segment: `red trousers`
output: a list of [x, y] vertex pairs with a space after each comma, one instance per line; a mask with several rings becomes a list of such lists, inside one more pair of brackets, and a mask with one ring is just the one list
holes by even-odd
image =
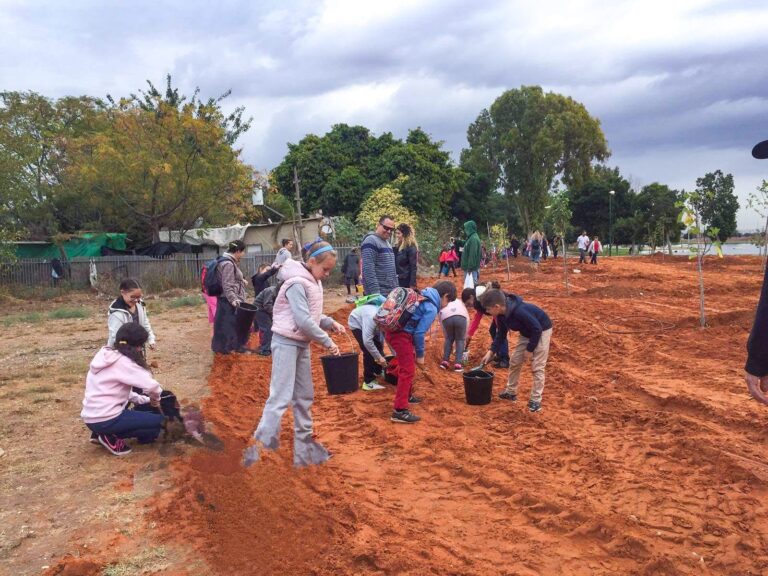
[[398, 382], [395, 395], [394, 406], [395, 410], [408, 409], [408, 401], [412, 393], [414, 376], [415, 376], [415, 351], [412, 334], [401, 330], [399, 331], [386, 333], [385, 338], [387, 342], [395, 352], [398, 360], [399, 371], [398, 372]]

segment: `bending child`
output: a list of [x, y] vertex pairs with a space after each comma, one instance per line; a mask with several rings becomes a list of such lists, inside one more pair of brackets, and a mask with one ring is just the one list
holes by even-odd
[[[158, 413], [130, 410], [126, 408], [129, 401], [135, 404], [159, 403], [162, 390], [161, 386], [152, 376], [143, 354], [143, 348], [148, 339], [148, 332], [140, 324], [126, 323], [116, 331], [114, 347], [104, 346], [91, 361], [87, 377], [81, 418], [92, 433], [91, 441], [102, 445], [111, 453], [117, 456], [127, 455], [132, 451], [124, 442], [124, 438], [136, 438], [141, 445], [154, 442], [160, 434], [165, 417]], [[146, 395], [134, 392], [133, 388], [141, 389]]]
[[306, 263], [290, 259], [285, 261], [278, 277], [284, 282], [274, 303], [271, 350], [273, 359], [270, 386], [270, 393], [254, 436], [256, 443], [245, 449], [243, 463], [246, 467], [259, 460], [262, 449], [276, 450], [279, 446], [280, 423], [285, 410], [292, 404], [294, 420], [294, 465], [298, 467], [325, 462], [331, 456], [322, 445], [312, 439], [313, 429], [311, 411], [314, 395], [311, 368], [310, 342], [318, 342], [334, 355], [339, 355], [339, 348], [323, 329], [344, 333], [344, 327], [322, 313], [323, 303], [323, 290], [322, 279], [327, 278], [336, 264], [337, 256], [331, 245], [323, 241], [316, 241], [308, 247]]
[[387, 364], [384, 354], [382, 334], [375, 320], [376, 313], [381, 305], [385, 300], [384, 296], [376, 295], [364, 297], [367, 301], [353, 309], [348, 319], [348, 324], [363, 353], [363, 379], [362, 390], [372, 391], [385, 388], [376, 381], [377, 376], [381, 375]]
[[[468, 312], [464, 302], [465, 292], [468, 300], [475, 291], [469, 288], [464, 289], [461, 301], [457, 297], [455, 285], [452, 293], [449, 293], [449, 303], [439, 311], [439, 315], [444, 334], [444, 344], [443, 357], [439, 367], [443, 369], [450, 369], [456, 372], [464, 372], [462, 363], [468, 322]], [[455, 360], [453, 364], [450, 363], [450, 357], [455, 341]]]
[[[481, 304], [488, 313], [503, 320], [499, 325], [494, 344], [506, 335], [507, 330], [518, 331], [520, 334], [517, 345], [511, 357], [507, 388], [498, 396], [504, 400], [516, 401], [520, 372], [527, 352], [532, 353], [532, 362], [533, 384], [528, 408], [533, 413], [541, 410], [542, 397], [545, 381], [545, 369], [548, 357], [552, 330], [552, 322], [546, 313], [540, 308], [532, 304], [524, 302], [521, 297], [494, 288], [485, 292], [480, 298]], [[493, 349], [487, 352], [482, 361], [483, 364], [487, 363], [494, 354]]]
[[391, 417], [392, 422], [409, 424], [418, 422], [421, 418], [409, 410], [409, 404], [418, 404], [423, 400], [413, 394], [413, 385], [416, 364], [423, 366], [425, 362], [425, 346], [424, 337], [435, 319], [439, 310], [447, 305], [452, 292], [455, 299], [456, 287], [451, 281], [442, 280], [435, 283], [433, 287], [422, 290], [420, 295], [425, 298], [416, 308], [408, 322], [403, 329], [386, 333], [385, 338], [390, 347], [394, 350], [397, 357], [399, 367], [397, 388], [394, 403], [394, 410]]

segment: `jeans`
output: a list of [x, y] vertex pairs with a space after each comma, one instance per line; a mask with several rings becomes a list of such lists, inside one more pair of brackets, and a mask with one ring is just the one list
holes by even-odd
[[[365, 346], [363, 339], [362, 330], [358, 329], [352, 329], [351, 332], [360, 346], [363, 353], [363, 378], [364, 382], [369, 383], [375, 380], [376, 376], [382, 374], [382, 367], [377, 363], [372, 355]], [[374, 337], [374, 343], [380, 354], [383, 356], [383, 344], [378, 338]]]
[[[498, 356], [499, 360], [504, 360], [509, 361], [510, 356], [509, 353], [508, 337], [506, 332], [498, 347], [496, 348], [492, 345], [493, 352]], [[498, 329], [498, 322], [504, 321], [494, 318], [489, 329], [489, 333], [493, 342], [495, 340]]]
[[164, 416], [151, 412], [128, 410], [124, 410], [120, 415], [113, 419], [102, 422], [85, 424], [91, 431], [97, 434], [114, 435], [120, 438], [136, 438], [140, 444], [146, 444], [154, 442], [160, 434]]
[[272, 332], [272, 316], [262, 310], [257, 310], [255, 316], [258, 326], [258, 328], [261, 333], [261, 343], [259, 351], [264, 353], [269, 352], [271, 348]]

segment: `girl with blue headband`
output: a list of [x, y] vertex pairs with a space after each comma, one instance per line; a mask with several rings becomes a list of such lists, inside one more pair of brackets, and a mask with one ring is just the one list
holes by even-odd
[[284, 281], [274, 302], [271, 349], [272, 365], [269, 397], [254, 435], [255, 442], [245, 450], [243, 462], [247, 466], [259, 460], [262, 449], [278, 449], [281, 419], [288, 406], [292, 404], [294, 419], [294, 465], [298, 467], [326, 462], [330, 454], [320, 443], [313, 440], [313, 423], [310, 411], [314, 397], [311, 369], [310, 344], [316, 341], [332, 354], [339, 355], [339, 348], [324, 330], [341, 333], [345, 331], [343, 326], [323, 314], [323, 279], [327, 278], [336, 265], [337, 255], [332, 246], [325, 241], [316, 241], [305, 247], [306, 261], [286, 260], [277, 277]]

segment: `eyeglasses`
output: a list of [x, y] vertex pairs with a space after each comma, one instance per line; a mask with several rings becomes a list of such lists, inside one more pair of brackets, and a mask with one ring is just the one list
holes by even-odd
[[391, 232], [395, 230], [395, 227], [385, 226], [387, 225], [381, 224], [385, 231]]

